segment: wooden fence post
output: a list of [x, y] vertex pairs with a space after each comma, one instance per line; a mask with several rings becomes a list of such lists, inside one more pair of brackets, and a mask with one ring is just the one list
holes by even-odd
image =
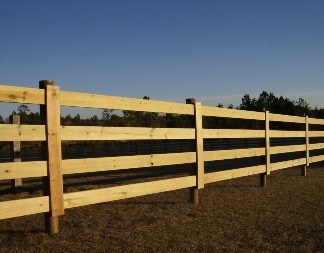
[[[21, 145], [20, 141], [13, 141], [10, 146], [11, 152], [11, 159], [15, 162], [21, 162]], [[17, 186], [18, 187], [22, 186], [22, 180], [21, 178], [11, 179], [11, 186], [14, 190]], [[14, 114], [10, 116], [10, 123], [12, 124], [16, 124], [20, 125], [20, 117], [21, 116]]]
[[309, 155], [310, 157], [309, 150], [309, 120], [307, 114], [305, 117], [305, 129], [306, 145], [306, 165], [301, 167], [301, 174], [302, 176], [306, 176], [307, 174], [307, 168], [309, 165]]
[[62, 158], [61, 145], [60, 122], [60, 91], [58, 86], [54, 86], [53, 81], [44, 80], [39, 82], [39, 88], [45, 89], [45, 105], [41, 105], [40, 109], [41, 123], [45, 125], [46, 131], [46, 143], [42, 144], [43, 156], [47, 161], [47, 177], [43, 177], [43, 191], [44, 195], [49, 195], [50, 203], [50, 212], [45, 214], [45, 228], [51, 235], [59, 232], [59, 222], [58, 217], [64, 214], [63, 189], [62, 166], [61, 167]]
[[271, 164], [270, 157], [270, 115], [269, 111], [265, 110], [265, 144], [266, 162], [266, 173], [264, 173], [260, 174], [260, 186], [266, 187], [267, 183], [266, 181], [267, 177], [270, 173], [270, 168]]
[[204, 169], [203, 150], [203, 146], [202, 125], [201, 102], [196, 102], [196, 99], [192, 98], [188, 98], [187, 100], [186, 98], [186, 104], [193, 104], [194, 106], [195, 116], [194, 114], [195, 120], [195, 128], [196, 150], [196, 187], [192, 188], [191, 187], [190, 199], [192, 203], [198, 204], [199, 202], [199, 189], [205, 188], [204, 187]]

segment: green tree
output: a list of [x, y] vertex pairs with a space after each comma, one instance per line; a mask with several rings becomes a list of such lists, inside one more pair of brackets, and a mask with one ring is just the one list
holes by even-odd
[[102, 119], [106, 121], [110, 120], [110, 119], [113, 114], [112, 114], [114, 110], [112, 109], [104, 109], [102, 112]]

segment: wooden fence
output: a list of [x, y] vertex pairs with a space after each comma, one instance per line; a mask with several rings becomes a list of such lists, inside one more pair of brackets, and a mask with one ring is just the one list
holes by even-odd
[[[324, 143], [310, 143], [310, 139], [316, 137], [324, 137], [324, 131], [310, 131], [309, 125], [324, 125], [324, 120], [320, 119], [273, 114], [268, 112], [255, 112], [206, 106], [193, 100], [188, 100], [186, 104], [82, 93], [63, 91], [51, 81], [44, 80], [39, 82], [39, 89], [4, 85], [0, 85], [0, 102], [35, 104], [40, 105], [41, 125], [0, 124], [0, 141], [10, 142], [29, 141], [43, 141], [44, 161], [12, 162], [0, 163], [0, 180], [8, 180], [43, 177], [44, 196], [0, 202], [0, 219], [4, 219], [39, 213], [44, 213], [46, 218], [46, 227], [51, 234], [58, 233], [58, 217], [64, 214], [65, 209], [162, 192], [186, 188], [191, 188], [194, 201], [198, 204], [198, 190], [203, 189], [205, 184], [235, 178], [251, 175], [260, 174], [261, 184], [265, 186], [267, 176], [273, 171], [296, 166], [302, 166], [302, 173], [306, 176], [306, 168], [311, 163], [319, 162], [324, 160], [324, 155], [310, 156], [310, 151], [324, 149]], [[72, 126], [60, 126], [60, 106], [141, 111], [176, 114], [193, 115], [195, 120], [195, 128], [160, 128], [126, 127]], [[78, 159], [62, 159], [61, 141], [106, 140], [165, 140], [167, 139], [187, 139], [195, 140], [196, 146], [196, 152], [191, 152], [143, 155]], [[191, 163], [196, 163], [196, 172], [187, 176], [83, 191], [67, 193], [63, 193], [63, 175], [103, 171], [111, 171]], [[204, 151], [203, 146], [204, 140], [219, 138], [261, 138], [265, 140], [265, 147], [255, 148], [228, 150]], [[265, 128], [260, 130], [242, 129], [203, 129], [202, 124], [203, 116], [240, 119], [264, 122]], [[204, 162], [246, 158], [250, 157], [264, 157], [264, 164], [255, 166], [215, 172], [205, 173]], [[304, 131], [286, 131], [269, 129], [272, 121], [296, 123], [305, 125]], [[300, 145], [280, 146], [270, 147], [270, 138], [290, 138], [292, 137], [305, 138], [305, 144]], [[305, 157], [281, 162], [271, 163], [271, 155], [286, 153], [303, 152]]]

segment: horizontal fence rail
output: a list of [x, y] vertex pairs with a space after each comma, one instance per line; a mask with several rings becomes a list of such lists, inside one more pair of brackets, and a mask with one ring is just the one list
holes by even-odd
[[[4, 219], [40, 213], [44, 213], [49, 225], [48, 231], [53, 234], [58, 232], [58, 217], [64, 214], [65, 209], [180, 189], [190, 188], [195, 196], [194, 201], [198, 202], [198, 190], [203, 189], [205, 184], [252, 175], [260, 175], [260, 184], [265, 185], [266, 176], [275, 171], [292, 167], [301, 166], [306, 174], [306, 167], [310, 164], [324, 161], [324, 154], [319, 153], [324, 150], [324, 143], [309, 143], [314, 138], [324, 138], [324, 131], [309, 131], [309, 125], [324, 125], [324, 119], [320, 119], [276, 114], [265, 112], [256, 112], [207, 106], [193, 100], [187, 101], [187, 104], [131, 98], [63, 91], [51, 81], [40, 81], [40, 89], [5, 85], [0, 85], [0, 102], [35, 104], [40, 106], [41, 125], [6, 124], [0, 124], [0, 142], [25, 142], [42, 141], [41, 154], [44, 159], [40, 161], [13, 161], [0, 163], [0, 180], [9, 180], [31, 178], [42, 178], [44, 196], [0, 202], [0, 219]], [[116, 127], [88, 126], [61, 126], [59, 122], [60, 116], [59, 106], [137, 111], [174, 114], [193, 115], [194, 127], [189, 128]], [[195, 142], [195, 151], [128, 155], [105, 157], [96, 157], [69, 159], [62, 159], [62, 141], [139, 141], [148, 141], [159, 140], [190, 140]], [[174, 165], [193, 165], [197, 166], [195, 171], [169, 178], [81, 191], [64, 193], [62, 184], [64, 175], [77, 175], [89, 173], [113, 171], [135, 171], [157, 167], [163, 168]], [[208, 129], [202, 128], [203, 117], [212, 117], [253, 121], [257, 124], [262, 122], [262, 128], [252, 129], [224, 129], [220, 128]], [[255, 141], [262, 140], [262, 145], [258, 147], [233, 147], [229, 149], [220, 145], [217, 150], [204, 150], [204, 144], [213, 139], [223, 140], [234, 139], [251, 139]], [[255, 159], [259, 164], [248, 165], [233, 169], [219, 170], [207, 171], [207, 164], [238, 160]], [[302, 125], [304, 130], [294, 131], [271, 129], [270, 122], [296, 123]], [[286, 139], [302, 139], [302, 142], [282, 144], [271, 141], [281, 138]], [[273, 158], [285, 154], [303, 154], [290, 159], [282, 160]]]

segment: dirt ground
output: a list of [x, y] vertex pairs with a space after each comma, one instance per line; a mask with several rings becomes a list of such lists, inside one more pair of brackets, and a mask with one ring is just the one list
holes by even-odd
[[259, 186], [259, 176], [252, 176], [210, 184], [200, 192], [200, 205], [189, 204], [189, 190], [187, 189], [95, 205], [66, 210], [66, 214], [60, 218], [60, 233], [52, 237], [44, 233], [43, 214], [33, 215], [0, 221], [0, 252], [182, 252], [315, 252], [324, 252], [324, 167], [313, 167], [308, 170], [308, 177], [300, 177], [300, 168], [293, 168], [272, 173], [268, 178], [267, 187], [263, 188]]

